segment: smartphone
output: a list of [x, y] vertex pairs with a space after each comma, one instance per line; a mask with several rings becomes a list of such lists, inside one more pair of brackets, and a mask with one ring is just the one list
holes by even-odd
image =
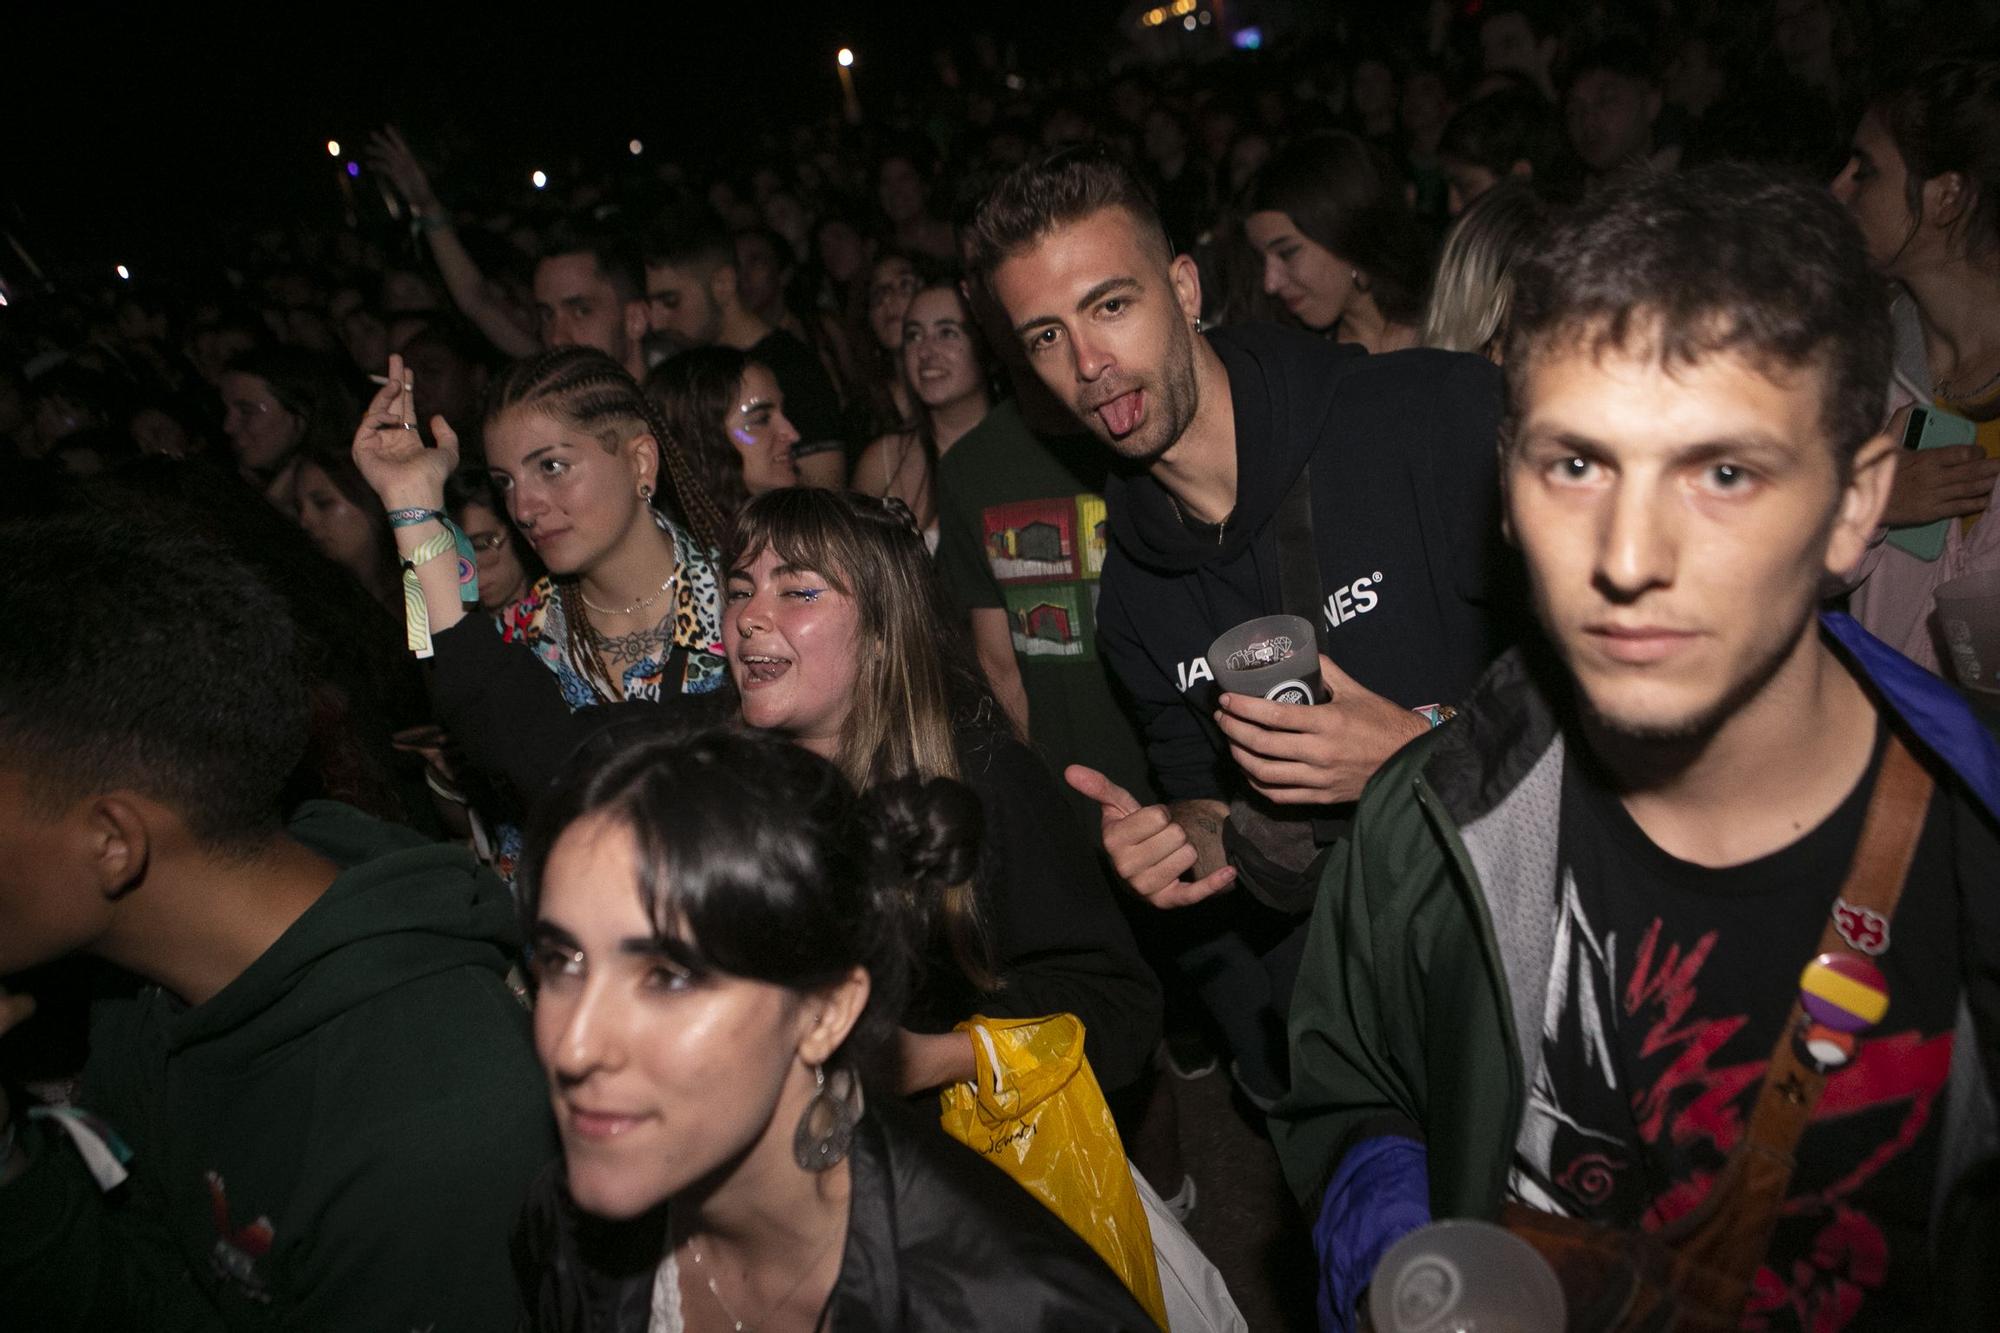
[[[1933, 407], [1918, 405], [1912, 408], [1901, 439], [1902, 448], [1912, 451], [1975, 443], [1977, 427], [1973, 421]], [[1893, 529], [1888, 536], [1888, 541], [1906, 552], [1926, 561], [1935, 561], [1941, 555], [1952, 519], [1947, 518], [1926, 525]]]

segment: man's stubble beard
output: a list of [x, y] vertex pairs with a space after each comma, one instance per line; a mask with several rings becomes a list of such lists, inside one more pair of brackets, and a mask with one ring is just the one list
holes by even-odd
[[[1198, 406], [1198, 384], [1195, 371], [1195, 335], [1188, 324], [1176, 320], [1157, 388], [1142, 381], [1136, 387], [1146, 389], [1157, 402], [1148, 405], [1148, 419], [1141, 429], [1142, 434], [1157, 426], [1160, 432], [1157, 443], [1143, 444], [1135, 434], [1119, 441], [1103, 437], [1108, 446], [1124, 459], [1143, 464], [1153, 464], [1178, 443], [1192, 421]], [[1094, 411], [1088, 417], [1101, 422]]]

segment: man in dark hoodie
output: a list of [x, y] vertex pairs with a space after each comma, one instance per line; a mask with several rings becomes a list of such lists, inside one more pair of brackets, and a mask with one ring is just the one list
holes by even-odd
[[[1111, 450], [1121, 465], [1105, 488], [1112, 544], [1103, 569], [1098, 617], [1101, 649], [1142, 709], [1150, 762], [1167, 805], [1143, 807], [1093, 769], [1071, 767], [1068, 780], [1102, 806], [1104, 846], [1131, 887], [1161, 907], [1194, 903], [1234, 884], [1310, 883], [1310, 862], [1375, 768], [1467, 691], [1499, 647], [1486, 609], [1499, 568], [1494, 434], [1500, 405], [1497, 372], [1482, 359], [1426, 350], [1376, 357], [1299, 332], [1259, 325], [1201, 333], [1197, 266], [1172, 250], [1144, 189], [1127, 169], [1104, 155], [1072, 151], [1010, 173], [986, 196], [971, 227], [973, 256], [1043, 380]], [[1216, 690], [1208, 645], [1240, 622], [1289, 609], [1311, 607], [1330, 703], [1303, 708]], [[1317, 583], [1307, 599], [1282, 586], [1287, 545], [1311, 554], [1289, 583]], [[1268, 855], [1290, 817], [1290, 875]]]
[[295, 636], [281, 601], [223, 550], [197, 538], [66, 518], [0, 528], [0, 616], [33, 627], [0, 655], [0, 977], [67, 954], [88, 953], [126, 969], [147, 984], [93, 1013], [90, 1057], [75, 1107], [32, 1107], [17, 1088], [0, 1097], [0, 1304], [8, 1328], [62, 1330], [274, 1328], [497, 1329], [517, 1318], [506, 1238], [529, 1181], [554, 1152], [548, 1106], [524, 1011], [506, 981], [518, 937], [508, 896], [470, 857], [330, 802], [308, 802], [284, 823], [281, 795], [307, 744], [307, 702]]

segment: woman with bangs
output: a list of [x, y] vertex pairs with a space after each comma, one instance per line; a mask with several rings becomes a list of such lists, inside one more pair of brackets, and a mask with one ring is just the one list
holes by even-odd
[[1047, 767], [1008, 732], [936, 579], [910, 513], [899, 500], [795, 488], [759, 496], [741, 512], [731, 534], [724, 612], [724, 648], [745, 723], [780, 734], [833, 763], [864, 792], [907, 777], [959, 779], [977, 792], [986, 831], [978, 874], [920, 905], [921, 974], [901, 1034], [902, 1087], [913, 1092], [973, 1077], [972, 1039], [950, 1028], [974, 1014], [1025, 1017], [1068, 1011], [1083, 1020], [1089, 1061], [1108, 1095], [1136, 1083], [1159, 1033], [1161, 998], [1099, 867]]
[[832, 764], [774, 736], [731, 730], [677, 736], [657, 712], [618, 722], [577, 755], [541, 808], [523, 877], [536, 994], [534, 1032], [565, 1154], [532, 1189], [516, 1235], [515, 1258], [530, 1330], [667, 1333], [713, 1330], [1148, 1329], [1152, 1323], [1096, 1255], [1037, 1200], [914, 1118], [882, 1076], [893, 1048], [905, 960], [901, 904], [971, 873], [978, 809], [960, 784], [911, 778], [858, 796]]

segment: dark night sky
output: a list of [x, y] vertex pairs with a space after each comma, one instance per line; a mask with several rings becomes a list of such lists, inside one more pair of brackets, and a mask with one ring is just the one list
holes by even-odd
[[544, 4], [530, 7], [336, 6], [283, 0], [256, 8], [206, 5], [13, 5], [0, 53], [0, 219], [45, 263], [79, 260], [144, 264], [197, 251], [218, 233], [217, 221], [337, 210], [334, 166], [322, 147], [329, 136], [357, 148], [372, 125], [393, 120], [420, 143], [456, 151], [461, 169], [509, 173], [556, 165], [573, 153], [610, 161], [634, 135], [663, 150], [677, 138], [714, 143], [742, 124], [787, 123], [837, 101], [832, 51], [852, 44], [864, 103], [888, 81], [925, 70], [930, 47], [982, 27], [1030, 48], [1061, 51], [1103, 40], [1119, 8], [1117, 0], [1026, 0], [1013, 4], [855, 0], [811, 5], [761, 3]]

